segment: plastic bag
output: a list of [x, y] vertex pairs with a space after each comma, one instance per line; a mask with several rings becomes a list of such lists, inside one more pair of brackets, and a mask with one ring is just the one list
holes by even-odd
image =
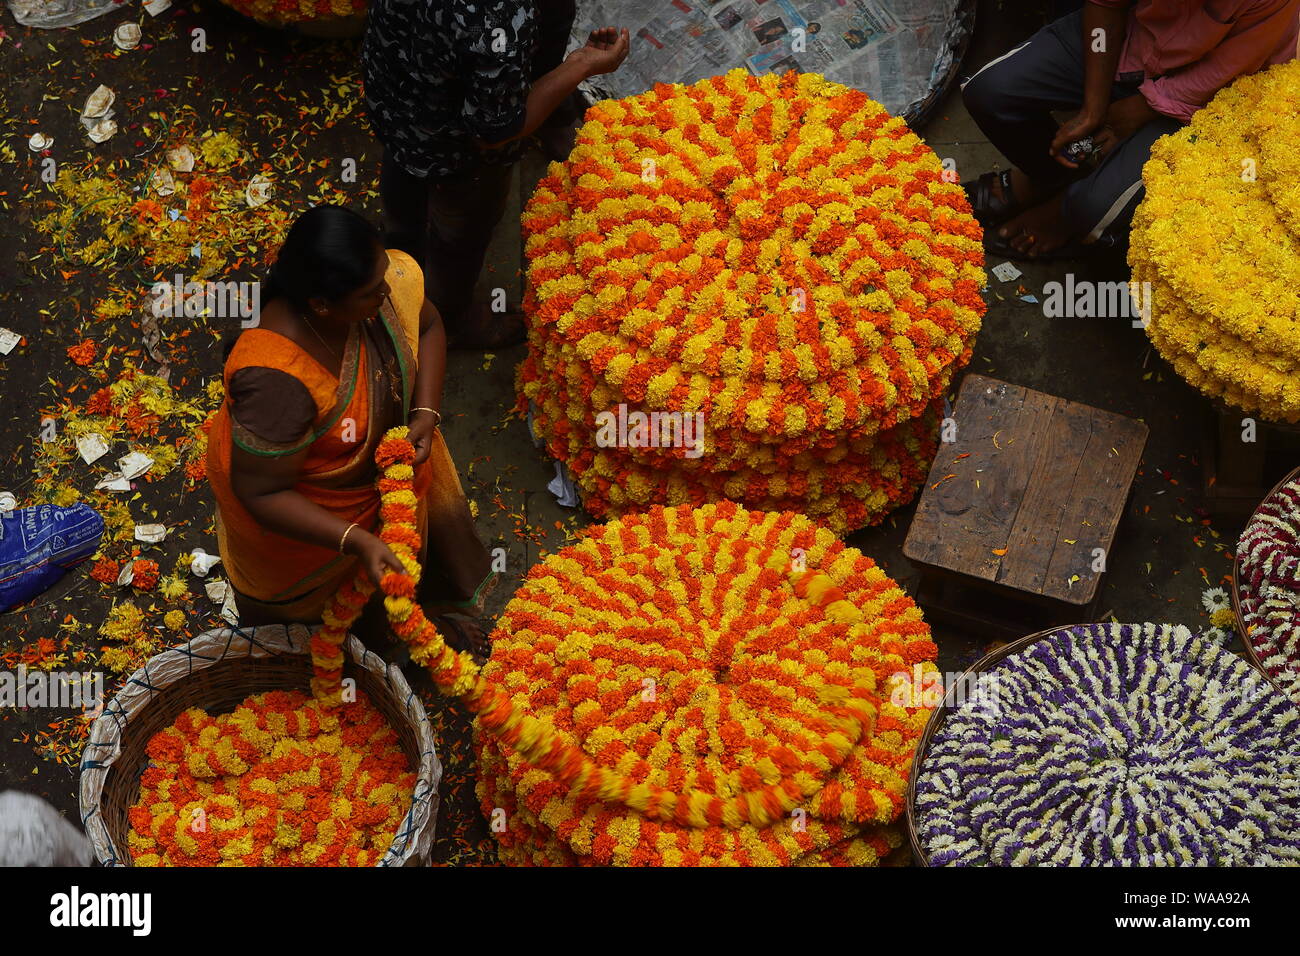
[[16, 21], [23, 26], [51, 29], [76, 25], [115, 10], [123, 9], [123, 4], [114, 0], [9, 0], [9, 8]]
[[50, 587], [64, 575], [66, 570], [93, 554], [98, 547], [104, 528], [103, 519], [89, 506], [79, 503], [70, 507], [43, 505], [20, 509], [0, 515], [0, 612], [29, 600]]

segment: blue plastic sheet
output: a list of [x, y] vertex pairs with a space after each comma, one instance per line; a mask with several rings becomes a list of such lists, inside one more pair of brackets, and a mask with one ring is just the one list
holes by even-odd
[[57, 582], [70, 568], [93, 554], [98, 547], [105, 526], [102, 518], [89, 506], [80, 503], [69, 507], [43, 505], [19, 509], [0, 516], [0, 612], [30, 600]]

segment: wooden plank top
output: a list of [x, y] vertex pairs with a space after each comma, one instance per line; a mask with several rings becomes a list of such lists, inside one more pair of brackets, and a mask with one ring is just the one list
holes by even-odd
[[916, 564], [964, 575], [1042, 597], [1083, 605], [1095, 597], [1102, 572], [1096, 549], [1109, 553], [1149, 432], [1145, 423], [977, 374], [966, 375], [948, 427], [955, 426], [955, 440], [941, 443], [903, 548], [905, 556]]

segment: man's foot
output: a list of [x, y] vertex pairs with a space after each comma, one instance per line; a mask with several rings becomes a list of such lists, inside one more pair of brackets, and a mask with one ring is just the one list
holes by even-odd
[[576, 142], [577, 130], [577, 123], [571, 123], [566, 125], [544, 126], [538, 128], [534, 134], [547, 158], [552, 161], [563, 162], [567, 160]]
[[510, 347], [522, 343], [526, 337], [526, 331], [521, 312], [493, 312], [485, 305], [472, 306], [468, 315], [453, 329], [448, 330], [447, 349], [454, 349], [493, 351]]
[[1061, 203], [1059, 199], [1053, 199], [1033, 207], [1011, 219], [997, 230], [997, 235], [1018, 252], [1030, 258], [1036, 258], [1053, 253], [1068, 244], [1072, 238], [1061, 215]]
[[492, 648], [491, 640], [483, 627], [473, 620], [459, 616], [444, 615], [433, 618], [433, 622], [447, 645], [457, 652], [469, 652], [480, 666], [490, 657]]

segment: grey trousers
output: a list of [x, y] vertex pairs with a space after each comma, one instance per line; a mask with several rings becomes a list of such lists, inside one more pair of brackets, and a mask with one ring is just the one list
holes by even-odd
[[[1062, 202], [1063, 216], [1073, 232], [1091, 243], [1106, 233], [1126, 232], [1144, 191], [1140, 173], [1157, 138], [1180, 129], [1182, 122], [1164, 116], [1150, 122], [1117, 145], [1098, 166], [1081, 174], [1060, 164], [1047, 152], [1059, 126], [1050, 111], [1080, 108], [1084, 89], [1084, 58], [1081, 11], [1076, 11], [1049, 24], [1022, 44], [985, 65], [962, 84], [963, 101], [977, 125], [1007, 159], [1037, 183], [1047, 188], [1065, 187]], [[1110, 91], [1112, 101], [1136, 94], [1144, 78], [1141, 72], [1117, 76]]]

